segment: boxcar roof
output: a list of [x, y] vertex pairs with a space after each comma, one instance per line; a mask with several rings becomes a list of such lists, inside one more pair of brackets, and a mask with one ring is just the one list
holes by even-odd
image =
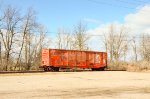
[[93, 51], [84, 51], [80, 50], [82, 51], [78, 50], [73, 50], [61, 49], [56, 49], [46, 48], [42, 48], [45, 49], [54, 50], [67, 51], [74, 51], [81, 52], [85, 52], [98, 53], [107, 53], [105, 52]]

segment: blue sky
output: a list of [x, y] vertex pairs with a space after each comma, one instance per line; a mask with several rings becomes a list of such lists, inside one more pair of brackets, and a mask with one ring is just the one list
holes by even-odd
[[149, 1], [144, 0], [146, 1], [137, 0], [135, 1], [127, 0], [0, 0], [0, 3], [4, 6], [8, 4], [21, 8], [23, 12], [26, 11], [27, 8], [31, 7], [37, 12], [38, 20], [38, 21], [46, 26], [50, 32], [56, 32], [59, 27], [71, 28], [80, 21], [85, 21], [85, 23], [87, 23], [89, 29], [95, 28], [96, 27], [100, 25], [105, 23], [109, 23], [117, 21], [117, 22], [122, 23], [124, 22], [124, 18], [127, 14], [132, 13], [140, 6], [142, 6]]
[[[0, 4], [3, 7], [10, 4], [11, 5], [21, 9], [22, 14], [26, 13], [27, 9], [31, 6], [37, 13], [37, 15], [39, 23], [44, 24], [48, 29], [48, 36], [50, 36], [51, 37], [53, 42], [55, 42], [56, 38], [57, 29], [63, 27], [69, 29], [73, 29], [74, 25], [78, 24], [81, 21], [86, 23], [88, 27], [87, 28], [91, 35], [100, 35], [108, 30], [109, 25], [113, 23], [117, 23], [116, 26], [119, 27], [123, 25], [129, 27], [129, 34], [136, 35], [141, 35], [141, 33], [150, 33], [150, 28], [149, 30], [150, 24], [150, 0], [0, 0]], [[96, 51], [103, 51], [104, 49], [103, 45], [102, 44], [102, 38], [96, 38], [95, 36], [91, 36], [89, 47]], [[52, 43], [52, 49], [56, 43]], [[97, 46], [98, 43], [101, 46]]]

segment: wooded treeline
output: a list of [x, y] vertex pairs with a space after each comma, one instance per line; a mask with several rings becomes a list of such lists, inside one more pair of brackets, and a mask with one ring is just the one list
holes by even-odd
[[37, 22], [36, 15], [35, 11], [31, 8], [30, 7], [24, 15], [21, 12], [21, 10], [15, 7], [13, 7], [10, 5], [9, 5], [1, 10], [0, 19], [0, 37], [1, 45], [0, 64], [0, 69], [3, 70], [7, 71], [10, 70], [30, 70], [31, 68], [38, 68], [36, 67], [32, 67], [34, 65], [39, 65], [40, 57], [41, 50], [45, 42], [46, 30], [44, 26]]
[[[21, 10], [17, 8], [10, 5], [1, 10], [0, 15], [0, 40], [1, 44], [0, 59], [0, 71], [23, 70], [35, 70], [39, 69], [40, 62], [41, 58], [41, 50], [43, 47], [48, 48], [50, 44], [56, 46], [54, 47], [59, 49], [82, 50], [91, 50], [93, 49], [89, 47], [89, 40], [93, 37], [86, 31], [88, 30], [86, 25], [82, 22], [80, 22], [74, 26], [72, 30], [70, 30], [62, 28], [58, 29], [58, 32], [56, 37], [54, 41], [53, 39], [55, 38], [50, 39], [47, 34], [47, 30], [46, 27], [37, 21], [37, 16], [35, 11], [31, 8], [27, 9], [27, 11], [25, 14], [21, 13]], [[109, 29], [105, 32], [99, 33], [101, 34], [100, 41], [102, 43], [97, 43], [97, 47], [99, 44], [103, 44], [106, 52], [108, 53], [108, 62], [112, 64], [119, 63], [119, 62], [124, 63], [131, 63], [128, 56], [132, 57], [132, 63], [143, 62], [150, 62], [150, 35], [142, 33], [142, 34], [138, 39], [137, 37], [133, 35], [129, 35], [128, 27], [127, 29], [123, 24], [120, 28], [116, 27], [115, 24], [111, 24], [108, 28]], [[132, 53], [131, 56], [128, 54]], [[52, 43], [50, 42], [53, 41]]]

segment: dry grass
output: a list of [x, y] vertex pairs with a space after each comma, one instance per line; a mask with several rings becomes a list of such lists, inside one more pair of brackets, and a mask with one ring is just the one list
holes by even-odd
[[148, 71], [150, 70], [150, 66], [149, 62], [145, 61], [138, 61], [140, 62], [132, 63], [120, 62], [112, 63], [108, 64], [108, 70], [124, 70], [134, 72]]
[[108, 66], [108, 70], [126, 70], [128, 63], [122, 62], [116, 62], [114, 63], [109, 63]]
[[128, 64], [127, 69], [127, 71], [135, 72], [135, 71], [139, 72], [143, 71], [147, 71], [150, 70], [150, 64], [149, 63], [145, 61], [142, 61], [140, 62]]

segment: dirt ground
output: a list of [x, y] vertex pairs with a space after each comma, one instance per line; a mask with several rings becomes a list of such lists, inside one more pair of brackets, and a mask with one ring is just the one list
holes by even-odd
[[136, 72], [116, 71], [104, 71], [92, 72], [88, 71], [90, 72], [52, 72], [42, 73], [16, 74], [0, 74], [0, 99], [102, 99], [100, 98], [107, 99], [150, 99], [150, 74], [149, 72], [141, 73]]

